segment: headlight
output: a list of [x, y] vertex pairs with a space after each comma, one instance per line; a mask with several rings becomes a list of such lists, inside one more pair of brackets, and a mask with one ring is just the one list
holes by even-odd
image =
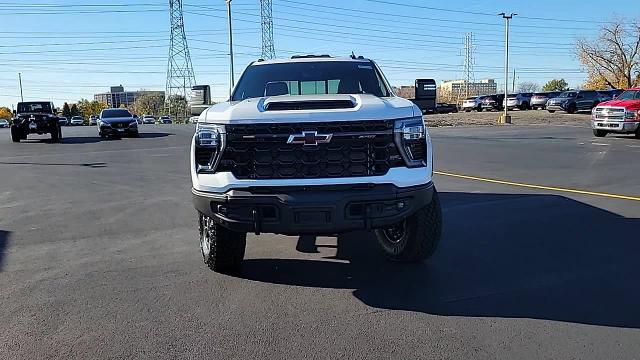
[[395, 122], [394, 129], [395, 141], [407, 166], [411, 168], [414, 167], [421, 167], [426, 166], [427, 150], [426, 131], [422, 117], [415, 117], [415, 118], [404, 120], [399, 120]]
[[99, 126], [104, 127], [110, 127], [111, 125], [107, 122], [99, 120], [98, 119], [97, 123]]
[[203, 171], [212, 172], [216, 169], [225, 146], [226, 134], [224, 126], [222, 125], [203, 123], [197, 123], [194, 139], [195, 149], [195, 158], [198, 171]]
[[625, 119], [628, 120], [635, 120], [639, 118], [639, 112], [636, 110], [630, 110], [632, 111], [627, 110], [626, 112], [625, 110]]
[[137, 127], [138, 123], [137, 124], [137, 120], [132, 120], [134, 121], [130, 122], [129, 127]]

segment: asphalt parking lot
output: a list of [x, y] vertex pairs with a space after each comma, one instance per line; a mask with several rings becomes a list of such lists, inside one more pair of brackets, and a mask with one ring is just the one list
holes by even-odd
[[[445, 228], [440, 248], [428, 263], [408, 266], [388, 262], [378, 253], [372, 236], [364, 232], [332, 237], [249, 236], [242, 272], [235, 276], [215, 274], [202, 265], [196, 231], [196, 216], [191, 204], [188, 150], [192, 125], [143, 125], [140, 139], [100, 140], [90, 127], [64, 128], [64, 139], [59, 145], [37, 140], [12, 144], [7, 129], [0, 129], [0, 359], [69, 358], [343, 358], [436, 358], [440, 359], [525, 358], [634, 359], [640, 354], [640, 302], [638, 255], [640, 251], [640, 141], [628, 136], [593, 137], [587, 126], [520, 126], [439, 128], [431, 130], [435, 149], [436, 184], [443, 202]], [[555, 189], [533, 188], [532, 184]]]

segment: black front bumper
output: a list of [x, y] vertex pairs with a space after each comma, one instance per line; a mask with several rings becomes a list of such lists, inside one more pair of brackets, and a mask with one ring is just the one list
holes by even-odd
[[[12, 126], [18, 129], [22, 132], [28, 134], [40, 134], [49, 133], [53, 131], [57, 131], [56, 122], [52, 121], [41, 121], [43, 120], [35, 121], [25, 121], [27, 120], [19, 122], [15, 122]], [[31, 123], [35, 124], [32, 127]]]
[[231, 190], [222, 194], [200, 192], [192, 189], [194, 205], [198, 211], [212, 218], [216, 223], [235, 231], [260, 233], [260, 232], [292, 235], [305, 234], [335, 234], [355, 230], [379, 228], [398, 223], [431, 202], [434, 189], [433, 182], [421, 186], [401, 188], [388, 184], [338, 185], [294, 187], [249, 188], [240, 190]]
[[109, 127], [105, 127], [101, 126], [100, 129], [101, 134], [105, 135], [106, 136], [127, 136], [134, 135], [138, 134], [138, 128], [136, 127], [118, 128]]

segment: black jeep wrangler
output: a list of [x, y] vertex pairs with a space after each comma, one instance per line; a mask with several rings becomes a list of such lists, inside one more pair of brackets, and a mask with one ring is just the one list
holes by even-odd
[[17, 110], [11, 124], [11, 137], [13, 142], [17, 142], [27, 139], [27, 135], [36, 133], [40, 135], [50, 132], [52, 142], [58, 142], [62, 137], [62, 130], [54, 110], [54, 106], [52, 102], [19, 102], [17, 106]]

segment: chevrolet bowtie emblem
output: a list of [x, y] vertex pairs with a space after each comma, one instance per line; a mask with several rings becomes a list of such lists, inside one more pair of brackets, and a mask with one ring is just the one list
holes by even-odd
[[332, 134], [318, 134], [317, 131], [304, 131], [300, 134], [290, 135], [287, 141], [288, 144], [302, 144], [305, 146], [317, 146], [318, 144], [329, 143], [332, 137]]

